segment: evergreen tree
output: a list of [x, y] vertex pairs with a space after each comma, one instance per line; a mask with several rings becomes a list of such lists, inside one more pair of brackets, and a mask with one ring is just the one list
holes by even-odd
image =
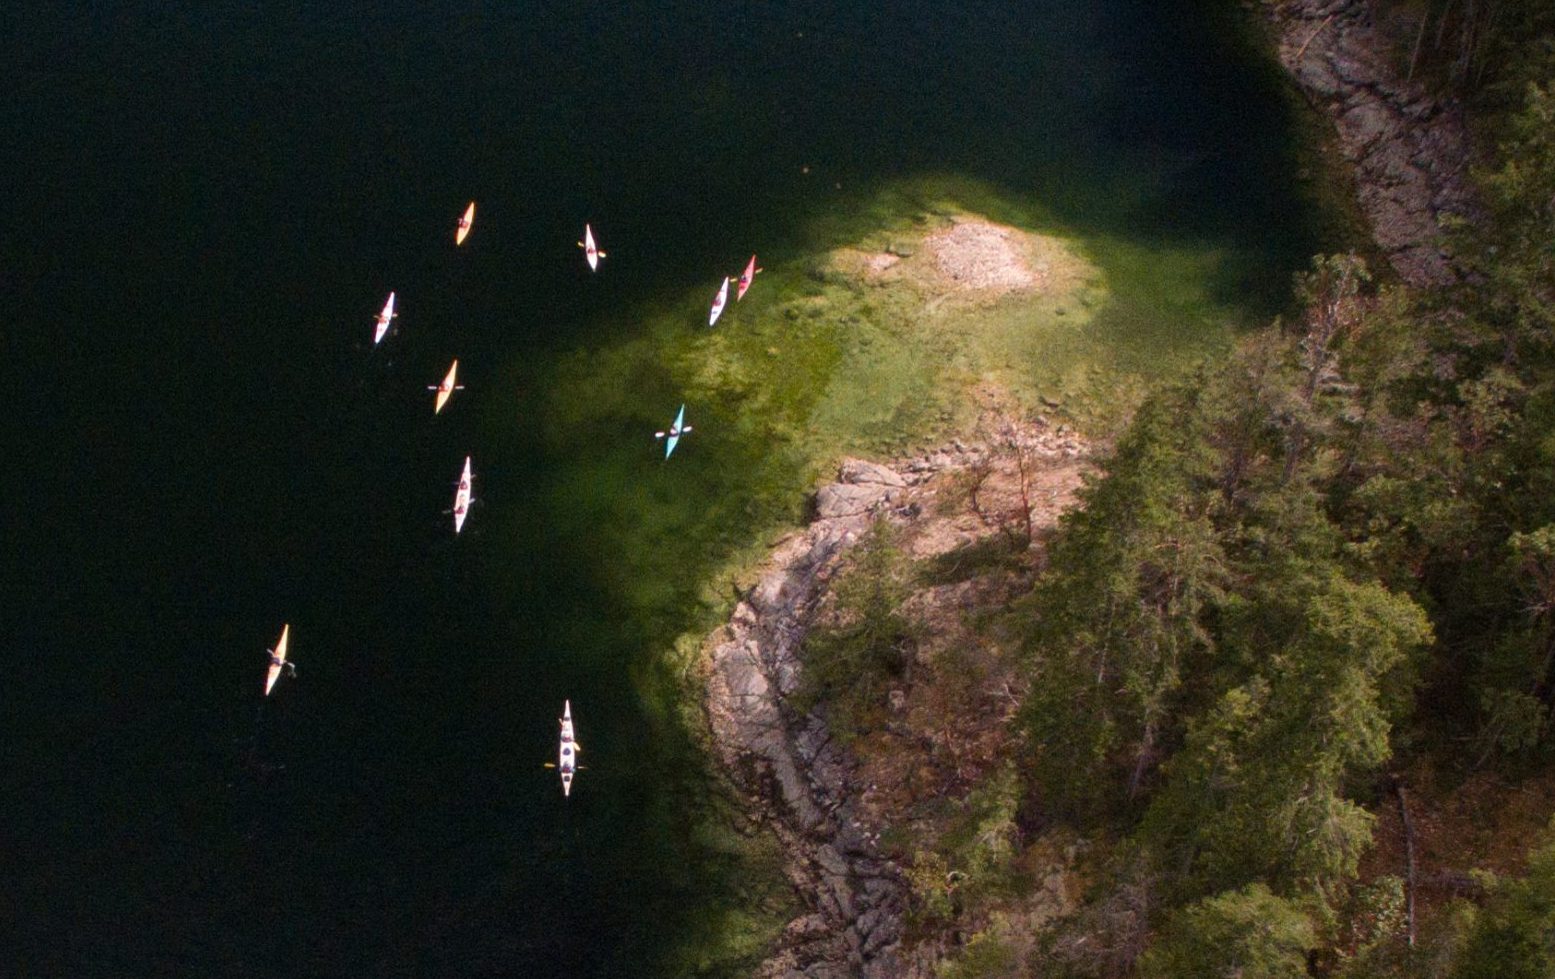
[[1428, 621], [1415, 603], [1373, 584], [1358, 584], [1332, 573], [1297, 600], [1303, 619], [1281, 644], [1268, 648], [1265, 668], [1247, 682], [1227, 692], [1208, 715], [1194, 724], [1183, 750], [1167, 764], [1164, 783], [1146, 815], [1140, 834], [1158, 852], [1164, 871], [1183, 895], [1207, 893], [1263, 879], [1288, 894], [1311, 888], [1326, 894], [1353, 876], [1359, 854], [1370, 841], [1370, 816], [1343, 795], [1347, 781], [1387, 759], [1389, 722], [1380, 698], [1382, 680], [1430, 637]]
[[1137, 793], [1178, 720], [1172, 709], [1186, 660], [1205, 652], [1209, 641], [1199, 618], [1220, 592], [1224, 564], [1207, 511], [1206, 490], [1214, 485], [1213, 455], [1206, 448], [1190, 404], [1166, 396], [1145, 404], [1110, 465], [1107, 477], [1087, 485], [1083, 506], [1071, 512], [1033, 599], [1036, 682], [1025, 709], [1026, 726], [1036, 747], [1035, 773], [1049, 807], [1075, 814]]
[[1189, 906], [1173, 916], [1155, 945], [1141, 959], [1137, 973], [1144, 979], [1307, 979], [1307, 953], [1315, 944], [1313, 924], [1296, 906], [1278, 897], [1262, 884], [1253, 884], [1239, 890], [1223, 893]]
[[1453, 979], [1546, 979], [1555, 974], [1555, 840], [1535, 849], [1530, 855], [1528, 872], [1520, 879], [1503, 883], [1497, 890], [1487, 908], [1479, 916], [1453, 973]]

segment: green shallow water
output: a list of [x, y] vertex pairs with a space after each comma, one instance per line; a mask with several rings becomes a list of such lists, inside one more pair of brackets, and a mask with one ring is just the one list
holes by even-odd
[[[1239, 330], [1261, 322], [1266, 309], [1227, 302], [1220, 289], [1241, 256], [1211, 242], [1128, 237], [1069, 225], [1031, 199], [967, 177], [933, 175], [885, 181], [796, 230], [793, 249], [764, 265], [747, 300], [730, 306], [713, 331], [704, 326], [716, 275], [674, 297], [657, 296], [586, 332], [590, 341], [539, 356], [527, 351], [509, 363], [503, 384], [535, 390], [536, 451], [561, 463], [530, 487], [533, 496], [495, 535], [515, 551], [532, 551], [533, 514], [544, 512], [545, 533], [578, 557], [591, 589], [615, 614], [594, 617], [581, 644], [623, 666], [653, 732], [656, 756], [698, 792], [719, 796], [717, 778], [697, 781], [706, 735], [698, 682], [702, 637], [724, 619], [771, 540], [803, 520], [809, 491], [845, 454], [893, 458], [977, 432], [977, 390], [992, 384], [1030, 411], [1048, 411], [1041, 399], [1061, 404], [1060, 417], [1100, 435], [1119, 424], [1148, 388], [1226, 350]], [[953, 215], [981, 216], [1056, 238], [1093, 269], [1074, 294], [931, 313], [908, 289], [871, 287], [830, 268], [830, 249], [851, 246], [875, 252], [911, 239]], [[797, 911], [777, 885], [703, 904], [705, 939], [690, 944], [711, 961], [737, 961]], [[712, 848], [744, 882], [776, 867], [769, 841], [730, 834], [728, 809], [715, 805], [682, 810], [700, 844]], [[681, 402], [695, 428], [667, 462], [649, 433], [667, 424]]]

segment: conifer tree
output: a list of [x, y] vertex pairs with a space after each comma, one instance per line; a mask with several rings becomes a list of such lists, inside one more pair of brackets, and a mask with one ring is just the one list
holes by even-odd
[[1452, 975], [1452, 979], [1546, 979], [1555, 974], [1555, 841], [1550, 841], [1530, 853], [1528, 872], [1522, 878], [1503, 882], [1494, 894], [1490, 904], [1478, 918]]
[[1036, 751], [1035, 772], [1051, 807], [1074, 812], [1137, 794], [1169, 731], [1180, 724], [1172, 709], [1186, 660], [1205, 651], [1209, 641], [1199, 617], [1219, 593], [1224, 563], [1206, 511], [1206, 488], [1214, 486], [1212, 462], [1189, 405], [1163, 397], [1144, 406], [1103, 479], [1090, 484], [1052, 551], [1050, 569], [1034, 595], [1036, 683], [1024, 714]]
[[1315, 944], [1314, 929], [1309, 918], [1291, 903], [1276, 896], [1263, 884], [1252, 884], [1245, 888], [1220, 894], [1183, 909], [1171, 918], [1155, 946], [1142, 957], [1137, 971], [1141, 979], [1183, 979], [1189, 977], [1252, 979], [1307, 979], [1307, 953]]
[[1208, 714], [1194, 723], [1182, 751], [1166, 765], [1164, 783], [1145, 816], [1140, 835], [1157, 852], [1164, 873], [1185, 897], [1265, 880], [1283, 893], [1327, 893], [1353, 876], [1358, 857], [1369, 841], [1371, 818], [1344, 794], [1347, 781], [1387, 759], [1389, 722], [1381, 700], [1382, 680], [1430, 637], [1429, 625], [1418, 605], [1375, 584], [1357, 584], [1333, 570], [1292, 598], [1300, 616], [1282, 642], [1264, 649], [1265, 665], [1252, 679], [1228, 691]]

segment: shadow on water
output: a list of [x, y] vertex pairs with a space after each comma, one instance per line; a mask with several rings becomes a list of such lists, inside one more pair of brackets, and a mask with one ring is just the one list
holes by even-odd
[[[31, 666], [11, 679], [20, 732], [3, 745], [6, 798], [29, 799], [13, 819], [22, 959], [38, 974], [647, 976], [738, 973], [787, 906], [762, 846], [731, 834], [684, 713], [677, 637], [707, 626], [729, 597], [714, 575], [796, 514], [816, 456], [805, 417], [840, 364], [864, 355], [807, 320], [801, 361], [763, 361], [740, 319], [805, 290], [805, 257], [876, 230], [878, 196], [924, 174], [951, 174], [1086, 246], [1146, 304], [1159, 293], [1140, 257], [1181, 252], [1192, 305], [1268, 313], [1323, 237], [1293, 179], [1290, 129], [1276, 79], [1240, 42], [1222, 4], [929, 2], [710, 4], [619, 2], [241, 5], [39, 4], [9, 15], [0, 50], [24, 81], [0, 107], [0, 176], [9, 226], [36, 232], [5, 244], [5, 273], [22, 286], [6, 340], [36, 397], [10, 417], [27, 470], [58, 492], [11, 521], [30, 580], [6, 598], [15, 650]], [[724, 326], [729, 352], [698, 339], [704, 299], [755, 250], [772, 269]], [[561, 701], [572, 698], [588, 769], [565, 805], [549, 770]], [[254, 716], [266, 648], [289, 620], [299, 672]], [[687, 411], [698, 429], [666, 464], [652, 440], [690, 388], [706, 397]], [[444, 513], [467, 453], [483, 505], [457, 540]], [[434, 420], [425, 390], [457, 355], [466, 389]], [[396, 333], [373, 349], [370, 321], [391, 288], [401, 299]], [[590, 276], [572, 243], [588, 220], [611, 256]], [[452, 222], [469, 198], [481, 203], [470, 242], [451, 248]], [[717, 364], [744, 365], [761, 383], [707, 374]], [[905, 357], [892, 383], [910, 385], [923, 365]], [[1150, 326], [1118, 318], [1120, 348]]]

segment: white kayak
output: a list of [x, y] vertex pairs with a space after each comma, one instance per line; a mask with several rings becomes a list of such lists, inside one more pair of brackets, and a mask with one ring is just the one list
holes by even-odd
[[708, 323], [710, 327], [716, 324], [727, 303], [730, 280], [726, 275], [715, 297], [711, 307]]
[[582, 749], [574, 739], [574, 728], [570, 710], [570, 699], [564, 702], [564, 711], [560, 721], [560, 738], [558, 766], [565, 798], [570, 796], [570, 789], [577, 766], [577, 755]]
[[382, 310], [376, 319], [375, 325], [374, 344], [380, 343], [389, 328], [391, 321], [397, 315], [394, 310], [396, 298], [395, 293], [391, 291]]
[[742, 300], [753, 281], [755, 275], [764, 270], [756, 267], [756, 256], [753, 254], [744, 270], [739, 277], [737, 285], [736, 301]]
[[472, 486], [471, 459], [467, 455], [456, 493], [453, 514], [456, 534], [460, 532], [467, 516], [470, 505], [473, 501]]
[[455, 390], [462, 390], [464, 386], [456, 384], [456, 377], [459, 360], [455, 359], [442, 382], [435, 386], [429, 386], [429, 390], [436, 391], [434, 414], [439, 414]]
[[577, 244], [584, 250], [586, 260], [591, 270], [597, 270], [599, 260], [606, 256], [606, 252], [597, 247], [590, 225], [586, 223], [584, 239]]
[[681, 436], [692, 431], [692, 427], [684, 424], [685, 405], [682, 404], [673, 423], [668, 430], [654, 433], [656, 439], [667, 438], [666, 446], [665, 459], [668, 459], [675, 449]]
[[289, 623], [282, 626], [283, 630], [275, 648], [269, 651], [270, 659], [270, 664], [267, 671], [265, 686], [265, 697], [269, 696], [280, 675], [289, 665], [286, 659], [289, 642]]
[[456, 229], [456, 246], [461, 245], [468, 235], [471, 229], [475, 212], [475, 204], [472, 200], [460, 219]]

